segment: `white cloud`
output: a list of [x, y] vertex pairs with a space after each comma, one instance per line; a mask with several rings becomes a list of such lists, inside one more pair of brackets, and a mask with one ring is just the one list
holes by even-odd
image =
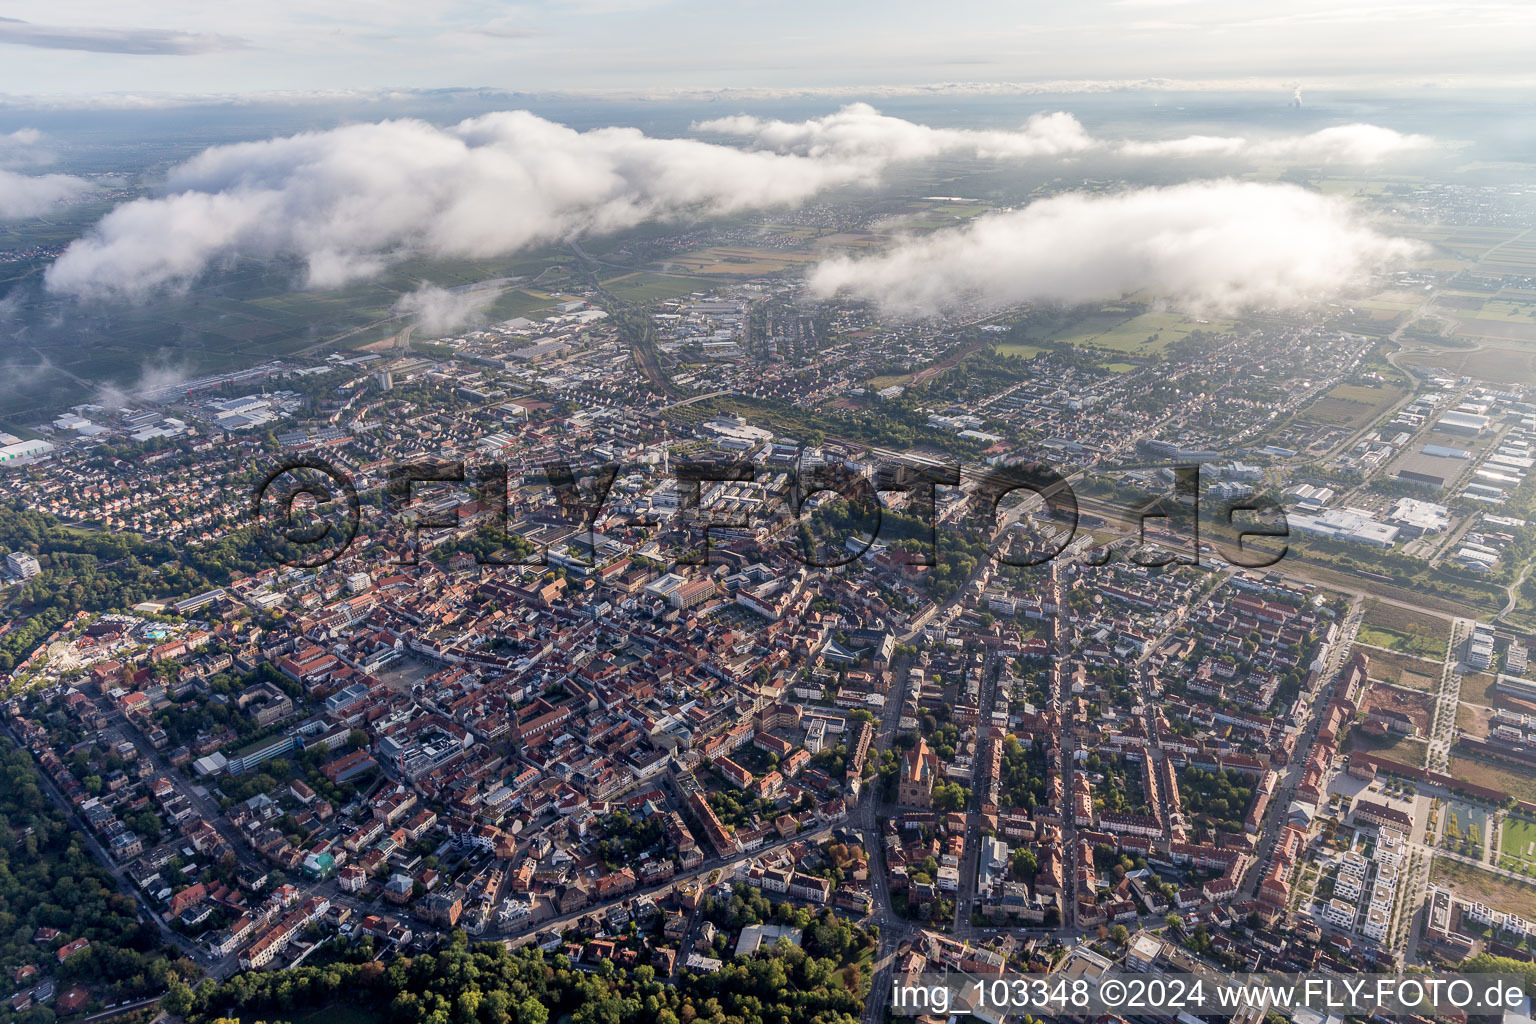
[[309, 287], [332, 287], [367, 276], [406, 252], [479, 259], [581, 234], [610, 231], [658, 218], [794, 204], [832, 185], [874, 181], [883, 165], [879, 159], [825, 159], [749, 151], [687, 139], [653, 139], [629, 127], [577, 132], [524, 111], [478, 117], [444, 129], [413, 120], [389, 121], [210, 149], [171, 172], [168, 196], [133, 201], [111, 212], [50, 267], [46, 284], [56, 292], [87, 296], [140, 296], [155, 289], [184, 287], [210, 266], [231, 256], [294, 257], [305, 263]]
[[1020, 131], [939, 129], [884, 115], [868, 104], [854, 103], [826, 117], [792, 123], [746, 116], [724, 117], [696, 124], [695, 129], [748, 138], [757, 146], [777, 152], [821, 157], [858, 158], [880, 157], [889, 161], [926, 159], [941, 155], [969, 155], [981, 159], [1026, 159], [1075, 156], [1093, 153], [1139, 158], [1210, 158], [1254, 162], [1285, 160], [1313, 163], [1369, 164], [1434, 147], [1436, 140], [1367, 124], [1340, 125], [1306, 135], [1263, 139], [1200, 135], [1153, 141], [1116, 141], [1096, 139], [1071, 115], [1064, 112], [1032, 116]]
[[395, 311], [413, 315], [424, 330], [436, 333], [446, 332], [476, 319], [498, 297], [499, 289], [489, 288], [456, 291], [423, 283], [417, 290], [401, 297], [393, 307]]
[[17, 219], [41, 215], [59, 203], [75, 198], [91, 186], [83, 179], [66, 174], [25, 175], [0, 169], [0, 219]]
[[1124, 156], [1167, 158], [1173, 157], [1245, 159], [1255, 161], [1292, 161], [1313, 164], [1376, 164], [1390, 158], [1427, 152], [1439, 145], [1434, 139], [1425, 135], [1404, 134], [1385, 127], [1357, 123], [1330, 127], [1305, 135], [1262, 139], [1216, 136], [1193, 136], [1168, 140], [1123, 142], [1116, 149]]
[[1297, 138], [1260, 141], [1197, 137], [1158, 143], [1096, 141], [1071, 114], [1036, 115], [1017, 131], [935, 128], [884, 115], [866, 104], [853, 104], [825, 117], [795, 123], [733, 116], [703, 123], [701, 129], [751, 138], [749, 149], [692, 139], [651, 138], [630, 127], [578, 132], [523, 111], [489, 114], [444, 129], [416, 120], [385, 121], [209, 149], [171, 172], [164, 197], [140, 199], [113, 210], [50, 267], [45, 282], [54, 293], [138, 298], [156, 290], [185, 288], [208, 269], [235, 257], [286, 258], [302, 262], [306, 286], [329, 289], [376, 273], [404, 255], [489, 258], [548, 242], [620, 229], [651, 220], [792, 205], [833, 186], [874, 183], [893, 164], [950, 155], [1002, 160], [1116, 159], [1130, 156], [1378, 160], [1430, 141], [1366, 125], [1350, 125]]
[[187, 366], [175, 363], [147, 363], [142, 365], [137, 380], [128, 385], [108, 382], [98, 386], [93, 402], [111, 410], [116, 410], [130, 407], [143, 401], [144, 397], [180, 383], [188, 378], [191, 374]]
[[1217, 312], [1251, 308], [1304, 306], [1362, 285], [1374, 271], [1409, 258], [1421, 248], [1418, 243], [1381, 234], [1363, 221], [1349, 202], [1288, 185], [1221, 180], [1100, 196], [1069, 194], [1041, 200], [1019, 210], [980, 217], [966, 227], [906, 240], [887, 253], [863, 259], [837, 258], [816, 266], [808, 281], [812, 293], [823, 298], [842, 293], [874, 301], [893, 311], [924, 314], [970, 301], [996, 306], [1022, 302], [1076, 303], [1115, 298], [1145, 289], [1189, 309]]
[[37, 168], [53, 162], [56, 158], [51, 149], [45, 145], [43, 133], [33, 128], [24, 128], [8, 133], [0, 133], [0, 169]]
[[183, 55], [202, 54], [241, 48], [247, 45], [243, 40], [219, 35], [147, 28], [111, 28], [96, 26], [62, 26], [38, 24], [0, 16], [0, 43], [50, 49], [138, 55]]
[[854, 103], [826, 117], [796, 123], [737, 115], [703, 122], [694, 126], [699, 130], [752, 138], [757, 145], [774, 151], [816, 157], [878, 159], [885, 161], [907, 161], [925, 159], [947, 154], [967, 154], [983, 159], [1029, 158], [1070, 155], [1088, 150], [1097, 145], [1076, 118], [1063, 112], [1033, 116], [1020, 131], [986, 131], [935, 128], [884, 115], [868, 104]]
[[[1160, 93], [1274, 93], [1300, 99], [1295, 77], [1245, 77], [1217, 78], [1054, 79], [1050, 80], [946, 81], [807, 86], [592, 88], [547, 88], [535, 93], [541, 100], [588, 100], [596, 102], [674, 102], [705, 101], [726, 105], [734, 102], [887, 100], [917, 97], [971, 98]], [[170, 109], [186, 107], [269, 105], [303, 106], [342, 103], [386, 103], [430, 97], [502, 97], [509, 103], [521, 102], [528, 93], [512, 89], [450, 87], [427, 89], [392, 87], [374, 87], [175, 92], [124, 90], [64, 93], [0, 93], [0, 109], [37, 111]], [[1379, 91], [1396, 92], [1430, 89], [1528, 91], [1536, 87], [1536, 73], [1489, 71], [1482, 73], [1416, 73], [1309, 76], [1306, 89], [1319, 92]], [[476, 26], [460, 35], [485, 34], [483, 26]]]

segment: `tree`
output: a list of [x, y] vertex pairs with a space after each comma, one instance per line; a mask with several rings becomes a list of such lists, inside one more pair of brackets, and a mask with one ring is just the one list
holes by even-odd
[[1025, 879], [1033, 878], [1039, 871], [1038, 859], [1032, 851], [1026, 848], [1022, 848], [1014, 852], [1011, 862], [1012, 872], [1016, 878]]
[[167, 1013], [174, 1016], [185, 1016], [192, 1010], [194, 1003], [194, 994], [192, 988], [178, 978], [172, 978], [166, 992], [161, 1001], [161, 1008]]
[[1129, 935], [1128, 931], [1124, 925], [1120, 924], [1116, 924], [1110, 931], [1110, 938], [1118, 945], [1125, 945], [1128, 939]]
[[534, 997], [530, 996], [518, 1005], [517, 1020], [518, 1024], [547, 1024], [549, 1015], [546, 1007]]

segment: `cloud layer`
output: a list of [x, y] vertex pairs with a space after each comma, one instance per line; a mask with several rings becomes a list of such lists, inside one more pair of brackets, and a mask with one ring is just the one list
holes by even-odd
[[414, 120], [386, 121], [208, 150], [171, 173], [168, 196], [131, 202], [109, 213], [88, 235], [72, 244], [50, 269], [46, 282], [54, 291], [84, 296], [141, 296], [158, 288], [186, 286], [214, 262], [236, 255], [301, 259], [309, 287], [335, 287], [376, 272], [404, 253], [473, 258], [494, 256], [581, 234], [616, 230], [654, 219], [688, 213], [713, 214], [796, 203], [830, 186], [875, 179], [885, 162], [878, 159], [826, 159], [748, 151], [689, 139], [653, 139], [632, 128], [609, 128], [580, 133], [522, 111], [478, 117], [445, 129]]
[[1185, 308], [1214, 312], [1254, 308], [1302, 306], [1337, 295], [1364, 283], [1373, 272], [1410, 258], [1420, 250], [1418, 242], [1385, 236], [1362, 221], [1348, 202], [1289, 185], [1248, 183], [1223, 180], [1097, 196], [1070, 194], [1044, 199], [1019, 210], [980, 217], [966, 227], [906, 240], [885, 254], [863, 259], [839, 258], [819, 264], [808, 279], [811, 292], [822, 298], [844, 293], [873, 301], [895, 312], [926, 314], [967, 301], [993, 306], [1029, 301], [1072, 303], [1109, 299], [1144, 290], [1169, 298]]
[[707, 121], [694, 125], [698, 130], [751, 138], [757, 145], [774, 152], [799, 154], [822, 159], [865, 158], [889, 162], [922, 160], [944, 155], [966, 155], [981, 159], [1023, 159], [1070, 155], [1094, 148], [1096, 144], [1076, 118], [1062, 112], [1031, 117], [1023, 129], [985, 131], [936, 128], [885, 115], [868, 104], [855, 103], [825, 117], [798, 122], [788, 122], [741, 115]]
[[151, 29], [43, 25], [11, 18], [0, 17], [0, 43], [50, 49], [141, 55], [193, 55], [243, 48], [246, 44], [241, 40], [226, 36]]
[[17, 219], [37, 216], [46, 212], [58, 203], [72, 199], [89, 189], [89, 183], [83, 179], [66, 174], [26, 175], [0, 169], [0, 219]]
[[1431, 140], [1366, 125], [1348, 125], [1301, 137], [1258, 140], [1206, 136], [1144, 144], [1094, 139], [1071, 114], [1034, 116], [1019, 130], [982, 131], [935, 128], [884, 115], [865, 104], [853, 104], [822, 118], [795, 123], [744, 117], [722, 118], [697, 127], [753, 140], [749, 149], [694, 139], [649, 138], [635, 129], [610, 127], [581, 133], [523, 111], [485, 115], [443, 129], [417, 120], [396, 120], [210, 149], [171, 172], [164, 197], [137, 200], [116, 209], [67, 249], [47, 273], [49, 289], [74, 296], [139, 298], [158, 290], [186, 288], [207, 269], [238, 257], [296, 259], [308, 287], [330, 288], [369, 276], [408, 254], [475, 259], [503, 255], [542, 243], [620, 229], [651, 220], [793, 205], [833, 186], [874, 183], [889, 166], [947, 155], [1015, 161], [1075, 160], [1090, 154], [1139, 158], [1205, 157], [1371, 161], [1427, 146]]
[[394, 311], [413, 315], [424, 330], [430, 333], [443, 333], [475, 320], [493, 303], [500, 293], [499, 289], [489, 288], [456, 291], [424, 283], [417, 290], [401, 297], [394, 305]]
[[0, 169], [34, 168], [43, 166], [54, 161], [56, 155], [44, 143], [44, 135], [36, 129], [24, 128], [8, 133], [0, 133]]
[[1294, 162], [1308, 164], [1341, 164], [1364, 165], [1378, 164], [1392, 158], [1425, 152], [1436, 146], [1435, 140], [1427, 136], [1400, 133], [1392, 129], [1361, 123], [1329, 127], [1306, 135], [1259, 139], [1219, 136], [1193, 136], [1161, 141], [1129, 141], [1118, 144], [1113, 152], [1129, 157], [1176, 158], [1212, 158], [1266, 162]]
[[855, 103], [823, 118], [792, 122], [745, 116], [726, 117], [699, 123], [696, 129], [752, 139], [755, 145], [774, 152], [836, 158], [882, 155], [888, 160], [914, 160], [945, 156], [971, 156], [982, 159], [1061, 157], [1091, 154], [1137, 158], [1197, 158], [1273, 162], [1373, 164], [1397, 156], [1429, 150], [1436, 144], [1432, 138], [1367, 124], [1340, 125], [1305, 135], [1260, 139], [1220, 136], [1196, 136], [1154, 141], [1107, 140], [1094, 138], [1074, 116], [1063, 112], [1032, 117], [1020, 131], [938, 129], [882, 114], [869, 104]]

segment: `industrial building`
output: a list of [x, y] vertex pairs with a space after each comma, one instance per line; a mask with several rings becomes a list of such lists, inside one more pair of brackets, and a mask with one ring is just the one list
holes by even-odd
[[1451, 410], [1443, 415], [1436, 425], [1436, 429], [1445, 432], [1474, 437], [1480, 436], [1487, 431], [1490, 421], [1489, 416], [1456, 410]]
[[1451, 525], [1451, 512], [1446, 506], [1413, 498], [1403, 497], [1396, 501], [1387, 517], [1387, 522], [1400, 528], [1403, 535], [1413, 537], [1443, 532]]
[[0, 433], [0, 464], [9, 465], [27, 464], [47, 455], [54, 447], [50, 442], [39, 439], [23, 440], [6, 433]]
[[1303, 484], [1293, 487], [1284, 493], [1296, 505], [1310, 512], [1318, 510], [1326, 506], [1336, 495], [1334, 489], [1329, 487], [1311, 484]]
[[1444, 489], [1447, 482], [1444, 476], [1435, 474], [1403, 469], [1399, 469], [1395, 477], [1400, 481], [1438, 489]]
[[1385, 549], [1393, 546], [1400, 532], [1400, 528], [1374, 519], [1369, 512], [1360, 509], [1347, 508], [1323, 511], [1320, 515], [1289, 515], [1289, 525], [1292, 530], [1324, 537], [1335, 540], [1347, 541]]

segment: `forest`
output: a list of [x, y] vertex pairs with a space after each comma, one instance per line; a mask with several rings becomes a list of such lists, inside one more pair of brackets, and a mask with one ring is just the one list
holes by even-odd
[[[154, 926], [141, 923], [135, 899], [120, 890], [111, 875], [92, 858], [78, 829], [43, 792], [35, 763], [27, 752], [6, 743], [0, 753], [0, 822], [4, 822], [4, 842], [0, 844], [0, 969], [9, 975], [26, 964], [36, 965], [44, 975], [54, 970], [61, 989], [75, 983], [88, 985], [101, 1003], [163, 991], [172, 974], [194, 974], [193, 964], [177, 961], [175, 949], [163, 946]], [[91, 945], [58, 965], [54, 949], [67, 941], [84, 937]], [[49, 1024], [54, 1014], [46, 1007], [38, 1007], [15, 1017], [23, 1024]], [[59, 934], [49, 942], [34, 941], [39, 929], [55, 929]]]
[[470, 948], [463, 932], [456, 932], [443, 951], [389, 962], [341, 963], [276, 972], [239, 974], [220, 985], [206, 984], [193, 993], [181, 985], [167, 1002], [167, 1009], [185, 1012], [191, 1024], [218, 1024], [231, 1018], [279, 1020], [339, 1001], [391, 1024], [543, 1024], [567, 1019], [575, 1024], [857, 1024], [864, 994], [843, 985], [834, 959], [821, 958], [785, 943], [773, 950], [729, 962], [716, 972], [696, 975], [686, 971], [670, 982], [647, 965], [624, 971], [605, 960], [593, 971], [578, 970], [564, 954], [548, 955], [529, 947], [513, 951], [493, 942]]

